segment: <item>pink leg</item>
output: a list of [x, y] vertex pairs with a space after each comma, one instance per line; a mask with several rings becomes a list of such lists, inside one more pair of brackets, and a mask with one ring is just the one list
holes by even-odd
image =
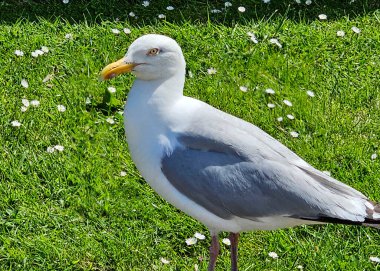
[[238, 245], [239, 233], [233, 233], [231, 232], [229, 236], [229, 237], [231, 244], [231, 271], [238, 271]]
[[210, 263], [209, 261], [208, 271], [214, 271], [216, 263], [217, 258], [219, 254], [220, 247], [218, 239], [218, 235], [212, 235], [212, 237], [210, 249]]

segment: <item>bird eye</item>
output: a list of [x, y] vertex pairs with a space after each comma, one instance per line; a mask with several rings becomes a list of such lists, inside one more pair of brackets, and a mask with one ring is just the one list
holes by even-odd
[[150, 49], [147, 53], [148, 56], [155, 56], [156, 55], [161, 51], [157, 48], [154, 48]]

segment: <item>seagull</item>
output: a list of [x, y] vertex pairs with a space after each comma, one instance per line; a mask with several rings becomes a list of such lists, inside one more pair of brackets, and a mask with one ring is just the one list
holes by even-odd
[[164, 35], [148, 34], [136, 39], [130, 46], [125, 56], [119, 60], [106, 66], [101, 72], [100, 78], [106, 80], [127, 72], [134, 74], [136, 78], [128, 95], [124, 113], [124, 124], [131, 157], [142, 176], [156, 192], [170, 203], [208, 227], [211, 237], [209, 271], [214, 271], [220, 248], [217, 234], [222, 231], [228, 232], [231, 243], [231, 271], [238, 271], [238, 241], [240, 232], [254, 230], [272, 230], [301, 225], [335, 223], [369, 226], [380, 229], [380, 205], [370, 200], [360, 192], [314, 168], [292, 151], [264, 131], [250, 123], [219, 110], [199, 100], [183, 95], [186, 65], [182, 50], [175, 40]]

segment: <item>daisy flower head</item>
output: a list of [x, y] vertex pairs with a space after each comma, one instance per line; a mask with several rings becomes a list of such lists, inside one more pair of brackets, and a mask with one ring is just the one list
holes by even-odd
[[202, 234], [198, 232], [197, 231], [194, 235], [195, 238], [200, 240], [204, 240], [205, 238], [206, 237]]
[[170, 262], [170, 261], [162, 257], [161, 256], [160, 261], [164, 264], [169, 264]]
[[65, 112], [66, 111], [66, 107], [63, 105], [58, 105], [57, 108], [59, 112]]
[[345, 32], [341, 30], [337, 31], [336, 35], [339, 37], [344, 37], [345, 36]]
[[116, 29], [111, 29], [112, 33], [116, 35], [120, 34], [120, 30]]
[[269, 41], [270, 43], [275, 45], [279, 47], [280, 48], [282, 48], [282, 44], [278, 41], [279, 40], [275, 38], [271, 38]]
[[361, 31], [358, 27], [354, 26], [350, 29], [355, 33], [357, 34], [361, 33]]
[[248, 88], [245, 86], [240, 86], [239, 89], [244, 92], [247, 92]]
[[288, 106], [291, 107], [292, 105], [292, 103], [288, 100], [283, 100], [283, 103]]
[[21, 125], [21, 123], [17, 120], [15, 120], [11, 122], [11, 125], [14, 127], [20, 127]]
[[15, 50], [15, 52], [14, 52], [16, 56], [24, 56], [24, 52], [20, 50]]
[[30, 103], [30, 105], [35, 106], [33, 107], [38, 107], [40, 105], [40, 101], [36, 100], [32, 100]]
[[232, 245], [231, 244], [231, 242], [229, 238], [224, 238], [223, 240], [222, 238], [222, 243], [223, 243], [228, 246]]
[[25, 88], [28, 88], [29, 86], [28, 81], [26, 79], [22, 79], [21, 81], [21, 85]]
[[324, 21], [322, 20], [327, 20], [327, 15], [325, 14], [319, 14], [318, 16], [319, 20]]
[[115, 120], [114, 119], [110, 117], [111, 118], [107, 118], [106, 121], [107, 122], [110, 124], [115, 124]]
[[306, 92], [309, 97], [315, 97], [315, 93], [313, 91], [310, 90], [306, 91]]
[[275, 91], [273, 89], [269, 88], [264, 91], [268, 94], [275, 94]]
[[207, 68], [207, 73], [211, 75], [214, 74], [218, 73], [216, 72], [218, 71], [214, 68], [212, 67], [208, 69]]
[[278, 258], [278, 254], [275, 252], [270, 252], [268, 253], [269, 257], [270, 257], [274, 259], [277, 259]]
[[189, 246], [193, 245], [197, 243], [197, 238], [193, 237], [186, 239], [185, 241], [188, 246]]

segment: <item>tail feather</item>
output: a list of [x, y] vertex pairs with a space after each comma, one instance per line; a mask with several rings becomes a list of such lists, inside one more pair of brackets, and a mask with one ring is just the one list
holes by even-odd
[[370, 201], [368, 201], [366, 205], [367, 209], [366, 208], [367, 216], [365, 220], [362, 224], [364, 226], [372, 227], [378, 229], [380, 229], [380, 204]]
[[324, 216], [323, 215], [316, 218], [298, 217], [305, 220], [311, 220], [320, 222], [325, 223], [344, 224], [349, 225], [354, 225], [370, 227], [375, 228], [380, 230], [380, 203], [376, 203], [371, 201], [367, 201], [366, 204], [366, 210], [367, 216], [364, 221], [353, 221], [351, 220], [332, 217]]

